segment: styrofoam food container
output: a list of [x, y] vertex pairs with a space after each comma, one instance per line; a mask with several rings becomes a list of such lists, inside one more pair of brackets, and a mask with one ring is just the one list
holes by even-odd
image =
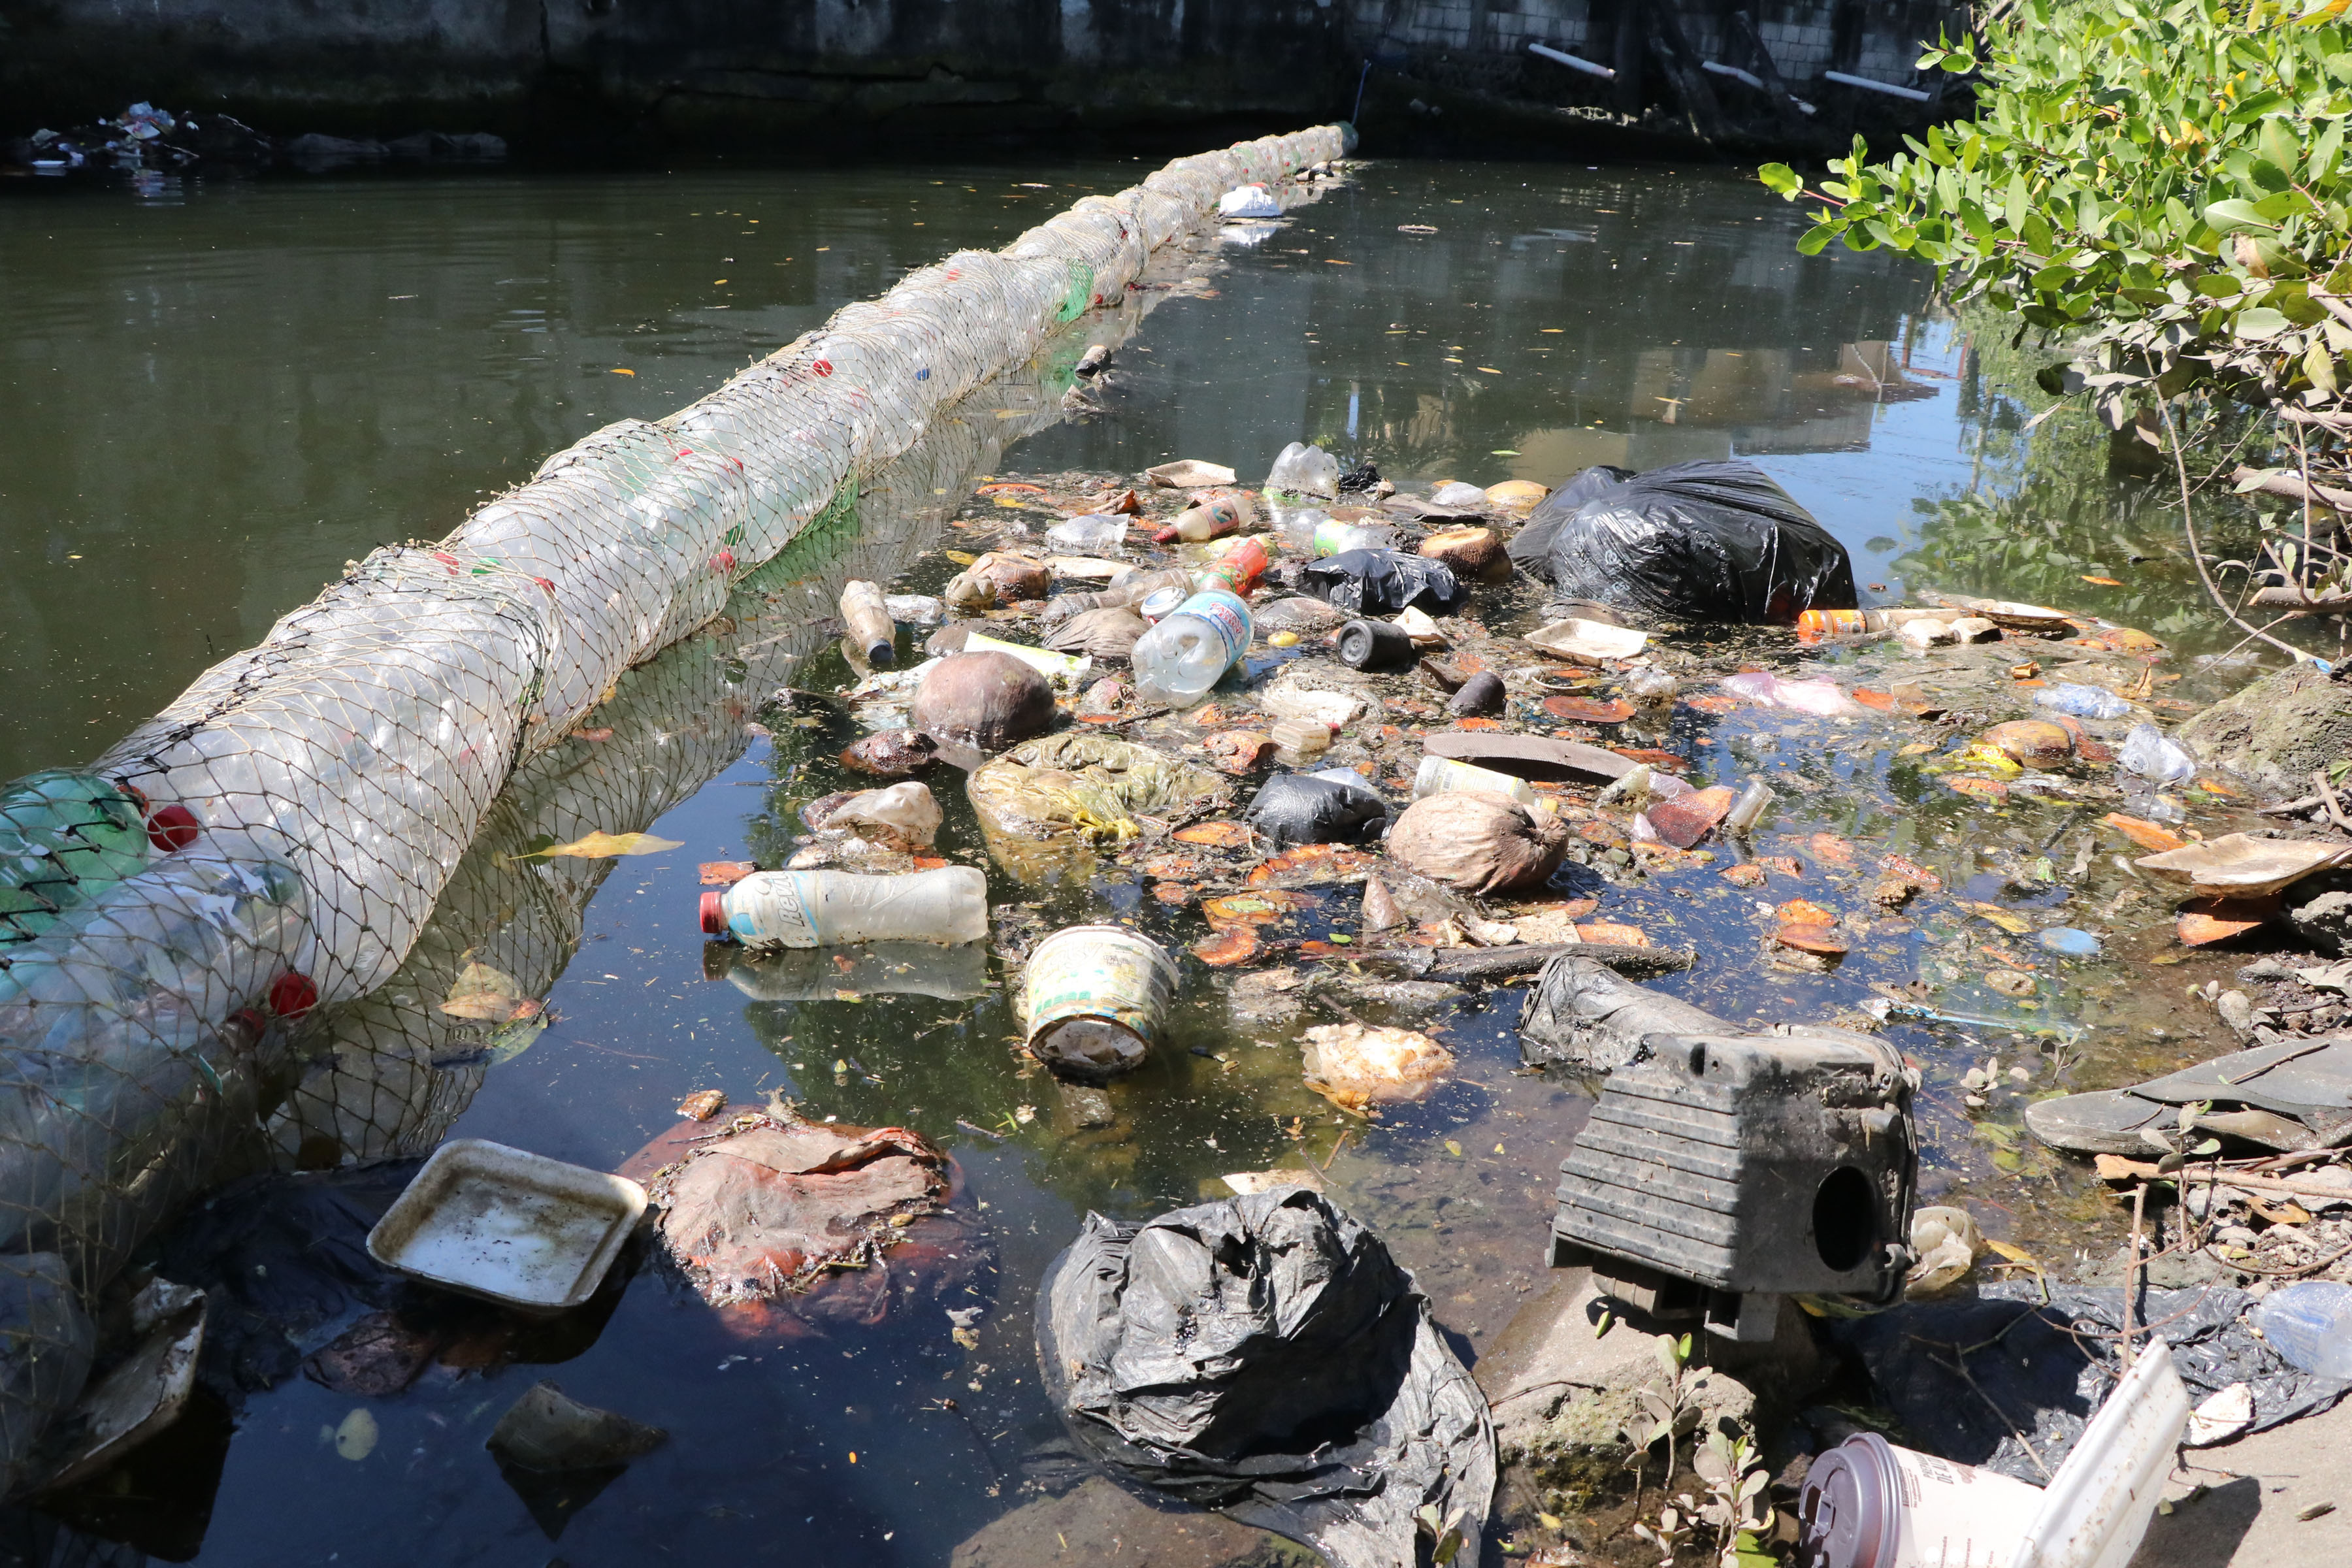
[[533, 1313], [551, 1313], [578, 1305], [593, 1296], [647, 1205], [646, 1192], [634, 1181], [481, 1140], [462, 1139], [440, 1146], [367, 1237], [368, 1252], [378, 1262], [424, 1281]]

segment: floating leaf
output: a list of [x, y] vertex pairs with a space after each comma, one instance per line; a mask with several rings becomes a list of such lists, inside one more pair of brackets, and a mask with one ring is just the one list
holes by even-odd
[[2101, 820], [2103, 824], [2115, 828], [2139, 847], [2151, 853], [2161, 853], [2184, 847], [2188, 840], [2155, 823], [2119, 813], [2110, 813]]
[[1255, 927], [1245, 925], [1237, 925], [1213, 934], [1192, 946], [1192, 952], [1204, 963], [1216, 967], [1225, 967], [1243, 963], [1255, 954], [1260, 943]]
[[682, 842], [665, 839], [648, 833], [639, 832], [614, 835], [598, 830], [572, 842], [532, 850], [526, 858], [599, 858], [654, 854], [683, 847]]
[[1192, 825], [1176, 831], [1171, 837], [1181, 842], [1215, 847], [1236, 847], [1247, 845], [1251, 841], [1252, 830], [1244, 824], [1231, 821], [1209, 821]]

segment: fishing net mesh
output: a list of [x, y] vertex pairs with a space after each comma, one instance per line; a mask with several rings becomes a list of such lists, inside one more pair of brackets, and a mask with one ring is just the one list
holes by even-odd
[[616, 422], [564, 450], [436, 543], [380, 548], [89, 766], [0, 785], [0, 1490], [37, 1479], [43, 1428], [82, 1388], [95, 1349], [93, 1298], [163, 1219], [255, 1153], [308, 1163], [421, 1152], [443, 1136], [487, 1069], [541, 1026], [533, 1005], [570, 955], [607, 861], [525, 859], [529, 846], [653, 819], [741, 753], [746, 715], [780, 673], [830, 640], [833, 596], [848, 575], [889, 579], [1007, 442], [1060, 417], [1074, 322], [1099, 341], [1132, 329], [1145, 268], [1231, 189], [1342, 155], [1342, 131], [1328, 126], [1177, 161], [1117, 196], [1087, 198], [996, 252], [960, 252], [855, 305], [666, 420]]

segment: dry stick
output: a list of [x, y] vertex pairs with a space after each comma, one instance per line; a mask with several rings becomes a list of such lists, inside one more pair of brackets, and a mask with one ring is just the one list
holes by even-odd
[[2324, 770], [2316, 770], [2310, 775], [2314, 788], [2318, 794], [2330, 821], [2340, 829], [2352, 833], [2352, 819], [2348, 819], [2335, 791], [2327, 783]]
[[2129, 1242], [2130, 1258], [2126, 1270], [2122, 1308], [2122, 1335], [2121, 1356], [2124, 1369], [2129, 1372], [2136, 1359], [2135, 1338], [2137, 1315], [2136, 1296], [2137, 1280], [2140, 1270], [2140, 1253], [2145, 1199], [2147, 1188], [2144, 1182], [2134, 1192], [2133, 1218]]
[[2311, 656], [2251, 625], [2231, 610], [2210, 572], [2194, 526], [2188, 469], [2168, 401], [2159, 399], [2158, 405], [2172, 448], [2183, 511], [2183, 528], [2200, 582], [2214, 604], [2230, 623], [2256, 638], [2276, 647], [2299, 663], [2310, 660]]

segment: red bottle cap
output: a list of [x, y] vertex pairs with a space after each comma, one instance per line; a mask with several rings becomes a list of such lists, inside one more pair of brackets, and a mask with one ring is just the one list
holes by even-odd
[[272, 983], [267, 999], [270, 1009], [278, 1016], [290, 1021], [300, 1019], [320, 1001], [318, 989], [312, 981], [300, 973], [289, 972]]
[[202, 825], [194, 814], [184, 805], [171, 805], [159, 808], [147, 817], [146, 829], [151, 844], [158, 851], [163, 853], [176, 852], [193, 844], [199, 836]]
[[728, 921], [721, 893], [718, 891], [706, 891], [700, 895], [699, 911], [701, 930], [704, 933], [713, 935], [724, 934], [728, 929]]

